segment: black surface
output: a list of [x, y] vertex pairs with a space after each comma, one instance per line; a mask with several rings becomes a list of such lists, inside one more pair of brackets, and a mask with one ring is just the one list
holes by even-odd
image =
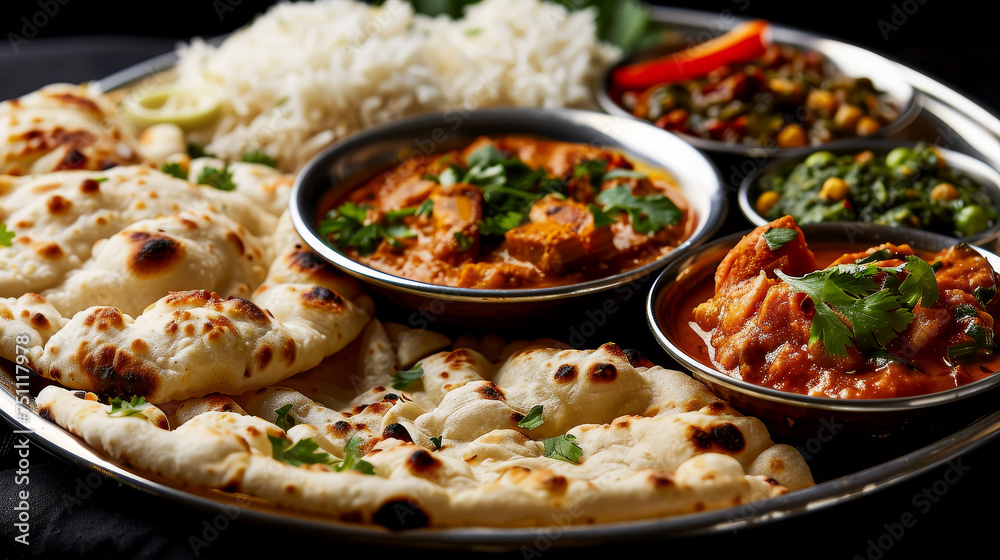
[[[68, 463], [29, 443], [24, 463], [20, 461], [19, 437], [0, 421], [0, 557], [167, 558], [291, 555], [355, 556], [386, 553], [385, 548], [337, 542], [249, 523], [236, 512], [233, 518], [180, 505], [140, 492]], [[605, 546], [563, 549], [557, 533], [540, 538], [538, 547], [503, 555], [514, 558], [567, 558], [689, 554], [837, 558], [919, 558], [985, 549], [991, 557], [994, 526], [992, 504], [1000, 495], [1000, 479], [995, 474], [1000, 454], [1000, 443], [995, 442], [942, 467], [844, 504], [749, 530], [692, 538], [617, 543]], [[196, 35], [210, 36], [234, 29], [270, 3], [233, 0], [162, 3], [155, 10], [137, 3], [58, 0], [6, 1], [0, 19], [6, 42], [0, 45], [0, 98], [10, 98], [55, 81], [77, 82], [97, 78], [171, 49], [177, 40]], [[990, 108], [1000, 106], [1000, 86], [992, 76], [998, 57], [992, 18], [972, 3], [919, 1], [799, 3], [802, 8], [744, 0], [679, 2], [672, 5], [767, 19], [862, 45], [924, 72]], [[639, 296], [604, 318], [584, 310], [554, 326], [521, 332], [569, 340], [580, 347], [599, 344], [603, 338], [644, 327]], [[28, 491], [29, 545], [15, 542], [20, 491]], [[640, 348], [656, 360], [667, 361], [649, 339], [617, 342]], [[841, 446], [836, 450], [866, 454], [874, 450]], [[463, 557], [468, 553], [448, 552], [436, 556]], [[599, 324], [600, 334], [583, 336]], [[26, 28], [26, 22], [46, 23]]]

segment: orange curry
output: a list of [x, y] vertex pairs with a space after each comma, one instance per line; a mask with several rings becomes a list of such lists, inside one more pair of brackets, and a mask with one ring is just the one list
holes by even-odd
[[329, 243], [347, 256], [369, 266], [394, 275], [434, 284], [479, 289], [524, 289], [565, 285], [608, 276], [644, 265], [662, 257], [690, 236], [696, 222], [681, 191], [663, 171], [641, 168], [620, 153], [603, 148], [522, 136], [505, 136], [493, 138], [481, 137], [459, 150], [412, 157], [400, 165], [380, 173], [353, 190], [321, 219], [320, 230]]
[[[787, 392], [841, 398], [889, 398], [929, 394], [970, 383], [993, 374], [1000, 366], [993, 341], [994, 319], [998, 310], [997, 275], [982, 254], [963, 243], [934, 254], [916, 256], [910, 246], [885, 244], [860, 252], [812, 252], [792, 218], [787, 216], [752, 231], [729, 252], [717, 268], [711, 298], [693, 308], [691, 325], [703, 338], [687, 343], [694, 354], [699, 344], [716, 367], [736, 378]], [[822, 269], [816, 261], [831, 263]]]

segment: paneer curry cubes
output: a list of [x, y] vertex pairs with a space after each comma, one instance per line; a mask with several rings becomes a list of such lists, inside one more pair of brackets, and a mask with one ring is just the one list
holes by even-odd
[[664, 256], [690, 236], [697, 222], [679, 187], [665, 171], [645, 168], [625, 155], [605, 148], [520, 135], [478, 138], [460, 149], [428, 154], [418, 153], [375, 175], [333, 204], [319, 225], [328, 243], [356, 261], [390, 274], [434, 284], [478, 289], [524, 289], [566, 285], [609, 276], [647, 264]]

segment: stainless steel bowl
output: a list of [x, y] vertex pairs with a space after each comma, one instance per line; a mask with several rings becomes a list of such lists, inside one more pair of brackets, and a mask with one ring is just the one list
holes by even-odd
[[[666, 267], [654, 282], [647, 300], [647, 320], [656, 340], [666, 352], [718, 395], [742, 412], [760, 418], [773, 434], [794, 441], [806, 441], [835, 427], [839, 433], [879, 437], [928, 426], [927, 422], [943, 423], [947, 420], [996, 410], [997, 393], [1000, 389], [1000, 373], [950, 390], [914, 397], [875, 399], [843, 399], [795, 394], [753, 384], [730, 376], [685, 351], [678, 341], [685, 321], [675, 313], [685, 302], [692, 304], [692, 293], [701, 280], [713, 282], [712, 278], [720, 261], [749, 230], [720, 238], [686, 253]], [[957, 239], [927, 232], [864, 224], [826, 223], [800, 226], [806, 239], [848, 243], [860, 250], [885, 242], [906, 243], [916, 249], [938, 251], [958, 243]], [[977, 247], [995, 269], [1000, 270], [1000, 256]]]
[[[917, 91], [906, 78], [903, 68], [897, 63], [869, 50], [830, 38], [778, 25], [771, 23], [772, 38], [775, 43], [818, 52], [847, 76], [858, 78], [865, 77], [871, 79], [876, 88], [886, 93], [899, 110], [898, 117], [879, 131], [876, 137], [888, 137], [901, 131], [911, 123], [920, 111]], [[745, 21], [732, 18], [711, 22], [696, 18], [683, 18], [669, 22], [669, 44], [653, 47], [634, 53], [613, 65], [605, 71], [597, 94], [600, 107], [610, 114], [635, 118], [614, 99], [610, 90], [610, 77], [615, 68], [666, 53], [691, 44], [702, 42], [725, 31], [720, 25], [731, 27]], [[790, 157], [816, 149], [812, 146], [785, 148], [723, 142], [685, 134], [678, 135], [700, 149], [714, 153], [756, 158], [773, 158]], [[823, 145], [834, 146], [845, 140], [834, 140]]]
[[[874, 154], [883, 156], [894, 148], [902, 146], [913, 148], [918, 142], [898, 142], [882, 139], [856, 139], [828, 147], [814, 148], [808, 152], [797, 156], [769, 161], [744, 177], [737, 192], [737, 201], [743, 215], [754, 225], [763, 225], [771, 221], [756, 211], [754, 202], [761, 193], [760, 182], [762, 177], [771, 173], [786, 173], [817, 151], [829, 151], [835, 155], [854, 154], [870, 149]], [[966, 175], [981, 184], [996, 206], [1000, 209], [1000, 172], [980, 160], [966, 154], [940, 147], [936, 147], [951, 168]], [[988, 245], [1000, 239], [1000, 218], [992, 227], [973, 235], [959, 238], [960, 240], [971, 244]], [[947, 236], [948, 232], [937, 232]]]
[[[297, 231], [314, 251], [338, 268], [366, 283], [369, 287], [407, 307], [431, 312], [436, 319], [458, 323], [490, 319], [496, 322], [524, 321], [525, 317], [539, 317], [607, 298], [611, 291], [638, 278], [645, 277], [714, 235], [726, 215], [727, 203], [717, 169], [702, 153], [672, 134], [635, 119], [582, 110], [488, 109], [475, 111], [423, 115], [375, 127], [345, 139], [317, 155], [298, 175], [291, 192], [290, 215]], [[515, 290], [474, 289], [441, 286], [407, 279], [376, 270], [351, 259], [329, 246], [318, 232], [318, 224], [328, 204], [368, 177], [413, 155], [423, 155], [457, 148], [482, 135], [525, 134], [556, 140], [595, 145], [621, 151], [632, 158], [671, 174], [683, 191], [698, 221], [691, 236], [664, 258], [631, 271], [595, 280], [561, 287]]]

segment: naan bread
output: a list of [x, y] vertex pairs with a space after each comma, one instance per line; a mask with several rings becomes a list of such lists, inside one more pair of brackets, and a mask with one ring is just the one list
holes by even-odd
[[[70, 274], [81, 269], [92, 257], [97, 244], [144, 220], [159, 219], [187, 212], [195, 212], [219, 221], [217, 235], [240, 235], [243, 231], [256, 236], [272, 235], [279, 217], [265, 211], [238, 191], [223, 191], [193, 184], [141, 165], [112, 168], [103, 172], [74, 171], [41, 175], [20, 180], [0, 199], [0, 219], [15, 236], [11, 247], [0, 246], [0, 297], [16, 297], [29, 292], [40, 293], [45, 290], [58, 288]], [[131, 270], [115, 270], [124, 273], [123, 283], [136, 275], [162, 274], [164, 265], [177, 265], [180, 261], [161, 262], [165, 244], [147, 239], [131, 243], [136, 262], [130, 264]], [[228, 240], [235, 244], [244, 240]]]
[[[440, 351], [419, 360], [424, 375], [405, 390], [391, 388], [398, 358], [378, 320], [368, 323], [366, 345], [352, 344], [356, 368], [321, 366], [288, 380], [290, 385], [323, 371], [329, 387], [340, 387], [339, 396], [323, 404], [294, 389], [278, 385], [234, 396], [211, 395], [180, 402], [167, 430], [139, 418], [109, 417], [108, 406], [57, 387], [44, 388], [37, 401], [43, 414], [81, 437], [104, 455], [179, 482], [249, 494], [288, 507], [315, 512], [339, 520], [394, 528], [478, 526], [545, 526], [557, 518], [576, 524], [633, 520], [733, 506], [778, 495], [814, 484], [807, 466], [795, 448], [773, 443], [759, 420], [741, 415], [687, 375], [655, 366], [610, 344], [587, 351], [517, 343], [498, 364], [469, 347]], [[296, 466], [275, 458], [275, 449], [312, 445], [329, 461]], [[570, 435], [583, 453], [575, 463], [547, 455], [545, 440]], [[354, 443], [361, 449], [357, 458], [371, 465], [375, 474], [336, 469]], [[543, 405], [542, 426], [532, 429], [518, 425], [535, 405]], [[329, 359], [344, 364], [342, 353]]]
[[[350, 343], [371, 317], [371, 300], [356, 283], [307, 250], [288, 220], [272, 213], [287, 196], [283, 176], [246, 167], [234, 192], [194, 184], [141, 165], [132, 165], [99, 172], [75, 171], [25, 178], [0, 199], [0, 213], [15, 233], [14, 244], [0, 249], [0, 335], [4, 341], [30, 340], [30, 366], [40, 374], [70, 387], [105, 394], [137, 394], [155, 402], [262, 387], [312, 367]], [[14, 342], [0, 350], [1, 356], [13, 360]]]
[[94, 85], [52, 84], [22, 97], [0, 103], [0, 148], [0, 175], [24, 176], [66, 170], [101, 170], [118, 165], [125, 165], [138, 162], [137, 141], [130, 127], [111, 102], [105, 99]]

